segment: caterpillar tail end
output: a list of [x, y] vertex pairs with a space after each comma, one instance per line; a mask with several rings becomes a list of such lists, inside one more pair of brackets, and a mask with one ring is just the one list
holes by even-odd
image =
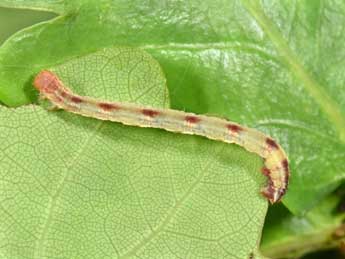
[[262, 187], [261, 194], [268, 199], [271, 204], [273, 204], [281, 201], [283, 194], [284, 196], [285, 191], [280, 189], [276, 190], [271, 186], [267, 186], [263, 188]]
[[262, 189], [261, 192], [269, 201], [272, 204], [279, 202], [282, 198], [286, 192], [288, 187], [290, 174], [289, 168], [289, 164], [286, 156], [283, 150], [276, 144], [277, 147], [271, 150], [270, 154], [265, 159], [265, 164], [262, 170], [263, 175], [267, 176], [267, 186]]

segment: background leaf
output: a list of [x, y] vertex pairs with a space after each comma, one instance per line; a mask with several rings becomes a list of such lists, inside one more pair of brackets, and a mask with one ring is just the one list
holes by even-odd
[[0, 45], [10, 36], [14, 33], [21, 29], [32, 25], [33, 24], [46, 20], [53, 18], [55, 15], [51, 13], [35, 11], [31, 10], [23, 10], [7, 8], [0, 8]]
[[[52, 11], [50, 12], [62, 13], [64, 9], [64, 2], [66, 1], [60, 0], [14, 0], [16, 1], [10, 0], [1, 0], [1, 3], [0, 3], [2, 7], [15, 8], [30, 9], [37, 10]], [[77, 1], [68, 1], [71, 2], [79, 2]]]
[[[49, 112], [37, 106], [30, 105], [16, 109], [0, 108], [0, 162], [1, 166], [0, 177], [0, 234], [0, 254], [6, 258], [132, 258], [136, 257], [147, 258], [247, 258], [251, 255], [262, 258], [257, 251], [268, 203], [259, 193], [260, 186], [264, 184], [265, 179], [259, 172], [263, 160], [237, 146], [209, 140], [200, 137], [169, 133], [161, 130], [132, 127], [83, 117], [66, 112]], [[104, 99], [133, 101], [163, 107], [168, 105], [165, 79], [157, 62], [144, 52], [132, 48], [123, 47], [105, 49], [89, 55], [73, 59], [52, 68], [66, 84], [79, 93]]]
[[[343, 202], [338, 195], [331, 195], [317, 206], [307, 213], [303, 217], [295, 216], [290, 213], [282, 206], [277, 206], [270, 210], [267, 215], [267, 219], [268, 224], [265, 224], [261, 246], [263, 253], [271, 258], [299, 258], [306, 253], [317, 250], [322, 250], [338, 248], [345, 240], [345, 225], [343, 222], [345, 218], [344, 211], [339, 209], [339, 205]], [[317, 258], [336, 258], [325, 255]]]

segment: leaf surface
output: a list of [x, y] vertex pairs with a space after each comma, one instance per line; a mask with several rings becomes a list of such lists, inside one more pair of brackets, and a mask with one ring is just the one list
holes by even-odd
[[[0, 205], [0, 244], [0, 254], [5, 258], [174, 258], [247, 258], [251, 255], [262, 258], [257, 251], [268, 203], [259, 193], [260, 187], [264, 185], [265, 179], [259, 172], [262, 162], [259, 157], [246, 151], [240, 147], [193, 136], [169, 133], [161, 130], [125, 126], [121, 124], [86, 118], [63, 111], [48, 112], [35, 104], [14, 109], [0, 107]], [[51, 68], [65, 83], [78, 93], [108, 100], [135, 101], [139, 103], [160, 107], [168, 106], [166, 82], [158, 63], [143, 51], [127, 47], [103, 49], [90, 55], [74, 58]]]

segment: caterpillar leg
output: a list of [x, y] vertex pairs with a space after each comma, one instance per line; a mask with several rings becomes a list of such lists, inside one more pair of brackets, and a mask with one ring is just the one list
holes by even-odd
[[268, 199], [271, 204], [275, 203], [276, 202], [277, 202], [275, 195], [275, 193], [274, 189], [270, 186], [266, 186], [261, 189], [261, 194]]
[[60, 109], [56, 105], [49, 101], [47, 97], [41, 93], [40, 93], [39, 97], [39, 101], [42, 105], [43, 103], [44, 108], [50, 111], [54, 111]]

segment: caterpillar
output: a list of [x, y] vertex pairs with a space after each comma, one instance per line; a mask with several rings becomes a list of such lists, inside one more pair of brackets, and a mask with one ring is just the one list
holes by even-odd
[[39, 92], [41, 97], [49, 100], [55, 107], [84, 116], [108, 121], [119, 122], [126, 125], [157, 128], [184, 134], [193, 134], [205, 137], [209, 139], [230, 143], [234, 143], [239, 145], [249, 151], [257, 154], [264, 159], [264, 166], [261, 172], [268, 178], [266, 186], [261, 189], [261, 193], [273, 204], [281, 200], [287, 189], [290, 175], [288, 159], [284, 151], [278, 143], [270, 137], [257, 130], [243, 126], [237, 123], [220, 118], [201, 115], [170, 109], [160, 109], [138, 105], [133, 103], [101, 101], [90, 97], [82, 96], [75, 94], [61, 82], [57, 75], [48, 70], [42, 70], [34, 79], [34, 86]]

